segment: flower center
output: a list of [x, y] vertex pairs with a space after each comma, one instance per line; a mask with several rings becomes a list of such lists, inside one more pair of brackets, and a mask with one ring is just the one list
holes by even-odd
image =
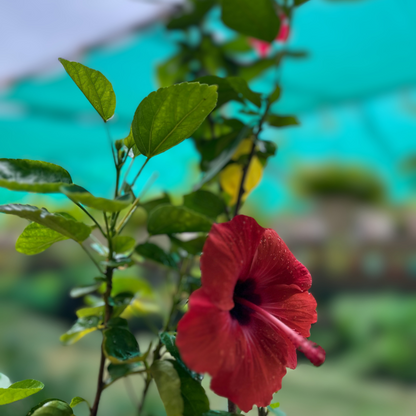
[[274, 327], [285, 333], [286, 336], [291, 340], [295, 347], [304, 353], [304, 354], [313, 365], [318, 366], [322, 365], [325, 360], [325, 352], [322, 347], [318, 346], [314, 343], [304, 338], [294, 330], [289, 327], [274, 316], [253, 302], [235, 295], [234, 298], [236, 305], [242, 305], [239, 307], [244, 307], [250, 309], [252, 314], [255, 313], [262, 317]]
[[247, 300], [250, 304], [259, 305], [261, 304], [261, 297], [255, 292], [256, 284], [254, 279], [249, 278], [243, 281], [237, 281], [234, 291], [234, 295], [233, 299], [235, 304], [234, 308], [230, 312], [231, 316], [235, 319], [242, 325], [248, 325], [250, 321], [251, 317], [253, 313], [253, 309], [247, 306], [236, 300], [237, 299], [243, 299]]

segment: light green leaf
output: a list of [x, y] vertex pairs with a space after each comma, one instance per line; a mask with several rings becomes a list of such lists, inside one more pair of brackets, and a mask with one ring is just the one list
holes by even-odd
[[71, 407], [65, 402], [58, 399], [48, 399], [31, 409], [27, 416], [73, 416], [73, 412]]
[[140, 104], [135, 113], [132, 125], [133, 136], [139, 151], [144, 155], [150, 158], [167, 150], [190, 137], [214, 108], [217, 102], [217, 86], [202, 85], [194, 82], [177, 84], [166, 88], [162, 88], [146, 97]]
[[91, 234], [91, 227], [88, 226], [80, 222], [67, 218], [61, 214], [57, 213], [50, 213], [44, 208], [41, 209], [37, 207], [29, 205], [14, 204], [0, 205], [0, 212], [7, 214], [14, 215], [37, 223], [47, 227], [61, 234], [78, 242], [85, 240]]
[[75, 185], [69, 186], [64, 186], [60, 188], [61, 192], [67, 196], [72, 200], [76, 202], [80, 203], [88, 207], [102, 211], [111, 212], [118, 212], [124, 209], [129, 206], [132, 202], [132, 198], [131, 194], [124, 195], [114, 200], [98, 197], [93, 196], [90, 192], [79, 186]]
[[204, 215], [210, 218], [215, 219], [221, 214], [225, 211], [225, 205], [222, 199], [217, 195], [211, 192], [204, 190], [198, 190], [184, 196], [184, 200], [183, 205], [188, 208], [194, 211]]
[[97, 330], [98, 328], [100, 319], [96, 316], [86, 316], [88, 317], [79, 318], [76, 323], [72, 326], [73, 327], [59, 338], [61, 342], [66, 345], [70, 345], [75, 343], [88, 334]]
[[181, 384], [181, 393], [184, 404], [183, 416], [202, 416], [202, 414], [210, 410], [209, 402], [206, 394], [204, 389], [200, 383], [190, 376], [190, 375], [178, 362], [174, 361], [172, 363], [179, 376]]
[[125, 146], [132, 152], [134, 158], [140, 155], [141, 154], [136, 145], [134, 140], [132, 130], [130, 126], [130, 130], [128, 135], [123, 141]]
[[70, 238], [49, 228], [37, 223], [32, 223], [27, 226], [23, 232], [19, 237], [16, 243], [16, 250], [21, 253], [28, 255], [34, 255], [42, 252], [48, 248], [55, 243]]
[[121, 293], [125, 293], [126, 292], [130, 293], [134, 295], [139, 292], [144, 295], [151, 295], [153, 292], [152, 288], [147, 281], [135, 277], [115, 276], [113, 279], [113, 285], [111, 295], [114, 297]]
[[66, 170], [59, 166], [54, 164], [40, 161], [35, 161], [23, 159], [3, 159], [0, 159], [0, 187], [6, 188], [10, 190], [31, 192], [38, 193], [59, 193], [61, 185], [67, 185], [72, 183], [71, 175]]
[[80, 286], [73, 288], [70, 292], [70, 296], [73, 298], [78, 298], [84, 296], [93, 292], [97, 290], [101, 285], [100, 283], [95, 283], [97, 284], [90, 285]]
[[7, 388], [12, 384], [9, 378], [5, 375], [1, 373], [0, 374], [0, 388], [6, 389]]
[[166, 411], [167, 416], [182, 416], [184, 411], [184, 401], [181, 394], [181, 381], [178, 374], [173, 365], [172, 362], [165, 360], [156, 360], [151, 367], [151, 373], [155, 380], [158, 390]]
[[135, 337], [130, 331], [126, 320], [121, 318], [116, 318], [108, 321], [108, 329], [103, 331], [103, 349], [104, 353], [111, 363], [118, 364], [132, 363], [145, 360], [147, 355], [140, 352], [139, 346]]
[[272, 42], [276, 37], [280, 28], [280, 21], [276, 13], [273, 0], [221, 0], [222, 10], [222, 21], [230, 28], [240, 33], [269, 42]]
[[272, 403], [268, 406], [273, 409], [278, 409], [276, 408], [280, 407], [280, 403], [276, 402], [278, 403]]
[[135, 249], [136, 253], [145, 258], [151, 260], [168, 267], [176, 269], [177, 267], [177, 262], [174, 256], [170, 253], [166, 253], [163, 249], [156, 245], [152, 243], [142, 243], [144, 244], [137, 245]]
[[0, 405], [3, 405], [15, 402], [16, 401], [21, 400], [38, 392], [44, 388], [44, 384], [36, 380], [28, 379], [12, 384], [7, 388], [0, 388]]
[[129, 236], [117, 236], [112, 239], [112, 243], [113, 251], [117, 254], [130, 254], [133, 250], [135, 246], [136, 242], [135, 239]]
[[59, 60], [64, 67], [66, 71], [105, 122], [111, 118], [114, 114], [116, 103], [116, 97], [111, 84], [101, 72], [87, 67], [77, 62], [71, 62], [59, 57]]
[[153, 235], [162, 234], [167, 234], [187, 232], [207, 232], [211, 229], [212, 221], [202, 215], [192, 211], [185, 207], [181, 206], [161, 205], [150, 213], [148, 220], [148, 232]]
[[297, 118], [293, 116], [282, 116], [272, 114], [268, 116], [266, 120], [271, 126], [276, 127], [282, 127], [299, 125], [300, 124]]
[[91, 407], [88, 402], [88, 401], [83, 398], [76, 396], [71, 400], [70, 407], [73, 408], [79, 404], [85, 402], [90, 409]]
[[104, 306], [102, 305], [97, 305], [97, 306], [81, 308], [76, 311], [76, 314], [78, 318], [79, 318], [102, 317], [104, 313]]

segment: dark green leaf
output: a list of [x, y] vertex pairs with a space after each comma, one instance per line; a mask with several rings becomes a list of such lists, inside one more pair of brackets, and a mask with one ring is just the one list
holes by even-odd
[[189, 374], [178, 362], [174, 361], [172, 363], [179, 376], [181, 384], [181, 393], [184, 403], [184, 407], [183, 416], [203, 416], [201, 415], [209, 410], [209, 402], [204, 389], [200, 383], [192, 378]]
[[112, 242], [113, 252], [117, 254], [130, 254], [133, 250], [136, 243], [135, 239], [129, 236], [117, 236], [112, 239]]
[[103, 331], [103, 343], [104, 353], [111, 363], [118, 364], [130, 363], [139, 361], [143, 361], [146, 357], [146, 355], [141, 354], [136, 338], [130, 331], [126, 320], [121, 318], [116, 318], [108, 321], [108, 329]]
[[270, 95], [268, 98], [269, 103], [271, 104], [275, 102], [280, 98], [281, 92], [281, 88], [278, 86], [276, 86], [274, 90]]
[[145, 258], [151, 260], [168, 267], [176, 269], [177, 268], [177, 264], [176, 260], [172, 254], [166, 253], [163, 249], [156, 245], [152, 243], [142, 243], [144, 244], [136, 245], [135, 252]]
[[210, 218], [215, 219], [224, 212], [225, 208], [225, 204], [221, 198], [211, 192], [204, 190], [198, 190], [184, 196], [184, 201], [183, 205], [192, 210], [193, 211], [200, 213]]
[[73, 412], [71, 407], [65, 402], [61, 400], [57, 399], [48, 399], [31, 409], [27, 416], [73, 416]]
[[155, 380], [158, 390], [166, 411], [167, 416], [182, 416], [184, 411], [184, 401], [181, 394], [181, 380], [171, 361], [165, 360], [156, 360], [151, 367], [151, 373]]
[[154, 199], [140, 204], [141, 207], [145, 209], [148, 214], [153, 210], [160, 205], [165, 204], [170, 204], [171, 200], [168, 194], [164, 194], [164, 196], [159, 198]]
[[91, 227], [71, 219], [69, 219], [58, 213], [54, 214], [49, 212], [44, 208], [41, 209], [30, 205], [11, 204], [0, 206], [0, 212], [21, 217], [45, 226], [78, 242], [85, 240], [91, 234]]
[[70, 407], [73, 408], [79, 404], [85, 402], [87, 404], [88, 408], [91, 408], [87, 400], [78, 396], [76, 396], [71, 400]]
[[69, 238], [49, 228], [44, 226], [37, 223], [31, 223], [25, 228], [23, 232], [19, 237], [16, 243], [16, 250], [21, 253], [28, 255], [34, 255], [42, 252], [48, 248], [54, 243], [68, 239]]
[[300, 124], [296, 117], [292, 116], [283, 116], [271, 114], [267, 117], [267, 121], [271, 126], [276, 127], [282, 127], [298, 125]]
[[60, 337], [61, 342], [66, 345], [70, 345], [75, 343], [88, 334], [97, 330], [100, 322], [100, 318], [96, 316], [86, 316], [88, 317], [79, 318], [75, 324], [74, 324], [70, 330]]
[[294, 5], [297, 6], [303, 5], [305, 3], [309, 1], [310, 0], [294, 0]]
[[148, 231], [151, 235], [179, 233], [186, 232], [209, 232], [213, 222], [206, 217], [181, 206], [161, 205], [150, 213], [148, 221]]
[[201, 22], [205, 15], [213, 6], [216, 2], [216, 0], [192, 0], [191, 3], [192, 9], [189, 13], [183, 14], [179, 17], [175, 17], [167, 24], [167, 28], [172, 30], [175, 29], [184, 29], [190, 26], [197, 25]]
[[243, 78], [239, 77], [227, 77], [226, 79], [233, 88], [237, 92], [243, 96], [243, 97], [251, 102], [258, 107], [262, 106], [261, 105], [261, 94], [253, 92], [248, 85], [247, 81]]
[[224, 166], [230, 161], [240, 143], [251, 134], [251, 130], [248, 126], [244, 126], [229, 146], [216, 158], [209, 163], [206, 173], [200, 182], [196, 185], [194, 189], [198, 189], [205, 183], [212, 179], [215, 175], [219, 173]]
[[221, 107], [224, 104], [232, 100], [237, 101], [242, 101], [238, 93], [228, 81], [227, 79], [216, 76], [204, 76], [196, 79], [195, 81], [202, 84], [215, 85], [218, 87], [218, 98], [217, 107]]
[[202, 380], [203, 376], [191, 370], [185, 365], [180, 356], [178, 348], [176, 346], [176, 336], [172, 334], [167, 332], [160, 333], [160, 339], [163, 344], [171, 355], [192, 378], [200, 383]]
[[143, 368], [143, 363], [139, 362], [138, 363], [124, 364], [114, 364], [110, 363], [107, 369], [107, 370], [109, 377], [106, 381], [106, 384], [109, 384], [114, 381], [118, 379], [126, 376], [135, 372], [141, 368]]
[[22, 159], [3, 159], [0, 159], [0, 186], [11, 190], [41, 193], [59, 193], [61, 185], [67, 185], [72, 183], [71, 177], [67, 171], [61, 167], [57, 165], [45, 162]]
[[117, 212], [122, 210], [129, 206], [132, 202], [132, 198], [131, 194], [124, 195], [114, 200], [98, 197], [93, 196], [90, 192], [79, 186], [75, 185], [69, 186], [64, 186], [60, 188], [61, 192], [65, 194], [69, 198], [74, 201], [82, 204], [88, 207], [102, 211], [111, 212]]
[[235, 38], [228, 42], [222, 45], [222, 49], [227, 52], [234, 53], [239, 53], [250, 52], [252, 49], [247, 37], [242, 35], [238, 34]]
[[202, 250], [206, 240], [206, 236], [197, 237], [197, 238], [191, 240], [185, 241], [183, 241], [173, 236], [170, 236], [171, 241], [176, 245], [186, 251], [190, 254], [196, 255], [200, 255], [202, 252]]
[[222, 19], [225, 24], [232, 29], [245, 35], [249, 36], [269, 42], [274, 41], [280, 29], [280, 20], [278, 17], [272, 0], [222, 0]]
[[261, 75], [265, 71], [269, 69], [274, 66], [278, 66], [281, 58], [273, 57], [269, 58], [261, 59], [248, 65], [239, 67], [239, 76], [249, 81]]
[[116, 104], [116, 97], [111, 84], [101, 72], [87, 67], [77, 62], [71, 62], [61, 58], [58, 59], [64, 67], [66, 71], [105, 122], [114, 115]]
[[274, 156], [275, 154], [277, 149], [277, 145], [273, 142], [269, 141], [259, 140], [257, 143], [257, 148], [259, 149], [257, 153], [258, 156], [262, 155], [267, 157]]
[[139, 105], [134, 116], [132, 127], [135, 142], [140, 152], [150, 158], [167, 150], [190, 137], [214, 108], [217, 102], [216, 86], [201, 85], [197, 83], [181, 83], [166, 88], [162, 88], [146, 97]]
[[36, 380], [28, 379], [11, 384], [8, 388], [0, 388], [0, 405], [4, 405], [15, 402], [21, 400], [38, 392], [44, 388], [44, 384]]

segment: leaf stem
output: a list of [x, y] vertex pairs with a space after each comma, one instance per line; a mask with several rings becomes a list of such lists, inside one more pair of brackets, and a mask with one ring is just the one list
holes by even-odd
[[95, 265], [101, 274], [105, 274], [102, 270], [97, 261], [96, 261], [92, 255], [82, 243], [79, 243], [81, 247], [86, 253], [91, 260]]
[[100, 231], [105, 238], [106, 236], [106, 235], [100, 224], [98, 222], [81, 204], [69, 198], [72, 202], [76, 205], [92, 220]]
[[113, 158], [114, 164], [117, 170], [118, 163], [117, 162], [116, 156], [114, 150], [113, 142], [111, 136], [111, 135], [107, 122], [104, 121], [105, 128], [107, 136], [110, 146]]

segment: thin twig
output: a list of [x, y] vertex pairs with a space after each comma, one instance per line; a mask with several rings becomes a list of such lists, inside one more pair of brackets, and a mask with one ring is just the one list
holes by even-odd
[[106, 235], [100, 224], [98, 222], [82, 205], [75, 201], [70, 198], [69, 199], [76, 205], [92, 220], [100, 231], [105, 238], [106, 236]]
[[82, 243], [79, 243], [81, 247], [86, 253], [91, 260], [97, 268], [99, 270], [100, 274], [105, 274], [102, 270], [98, 263], [94, 258], [92, 255]]
[[117, 170], [117, 161], [116, 156], [114, 150], [113, 143], [107, 122], [104, 122], [105, 128], [107, 135], [107, 136], [110, 146], [113, 158], [114, 164]]

